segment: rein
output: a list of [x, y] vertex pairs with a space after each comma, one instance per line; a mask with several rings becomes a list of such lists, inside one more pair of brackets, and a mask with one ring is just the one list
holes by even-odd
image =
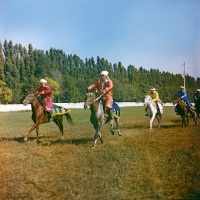
[[99, 97], [97, 97], [93, 102], [89, 103], [92, 104], [96, 101], [100, 99], [104, 94], [103, 92]]

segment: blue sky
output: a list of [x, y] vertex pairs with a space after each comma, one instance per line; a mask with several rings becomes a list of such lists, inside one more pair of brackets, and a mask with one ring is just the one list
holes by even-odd
[[0, 38], [1, 42], [12, 40], [13, 44], [20, 43], [27, 48], [30, 42], [35, 49], [48, 50], [52, 47], [57, 49], [61, 49], [67, 54], [75, 54], [82, 59], [94, 57], [96, 60], [97, 56], [106, 59], [113, 64], [121, 61], [125, 68], [130, 64], [137, 68], [142, 67], [148, 70], [153, 69], [159, 69], [159, 71], [166, 71], [176, 74], [182, 74], [184, 70], [183, 63], [185, 62], [186, 73], [195, 78], [200, 77], [200, 0], [42, 0], [0, 0]]

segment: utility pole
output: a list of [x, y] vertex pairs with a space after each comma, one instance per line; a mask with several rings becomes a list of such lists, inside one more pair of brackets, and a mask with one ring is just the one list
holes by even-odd
[[185, 62], [181, 65], [184, 66], [183, 79], [184, 77], [184, 89], [185, 87], [185, 77], [186, 73], [185, 68]]

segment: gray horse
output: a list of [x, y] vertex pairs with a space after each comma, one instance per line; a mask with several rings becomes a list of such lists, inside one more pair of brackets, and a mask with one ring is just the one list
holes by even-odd
[[[103, 143], [103, 139], [100, 132], [100, 129], [103, 124], [110, 122], [110, 131], [112, 134], [112, 135], [114, 134], [113, 125], [113, 120], [107, 118], [104, 112], [103, 106], [102, 103], [99, 102], [100, 97], [96, 97], [95, 93], [91, 92], [87, 92], [89, 93], [86, 93], [86, 97], [85, 101], [84, 106], [85, 109], [90, 106], [91, 114], [90, 118], [90, 122], [92, 123], [94, 128], [96, 131], [95, 135], [94, 136], [94, 140], [93, 149], [96, 145], [96, 143], [98, 139], [99, 137], [102, 144]], [[119, 137], [120, 136], [122, 135], [119, 128], [119, 117], [121, 116], [117, 116], [115, 113], [113, 116], [113, 117], [117, 125], [118, 133]]]

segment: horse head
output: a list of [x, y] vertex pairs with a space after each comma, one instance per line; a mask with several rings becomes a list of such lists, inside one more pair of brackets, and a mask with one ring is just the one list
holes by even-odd
[[90, 92], [86, 93], [86, 94], [84, 106], [84, 109], [87, 109], [91, 104], [95, 102], [96, 97], [95, 93], [91, 92]]
[[28, 94], [30, 95], [26, 95], [28, 96], [24, 99], [23, 104], [25, 106], [29, 104], [30, 103], [32, 103], [35, 98], [35, 94]]
[[152, 102], [152, 98], [148, 95], [146, 95], [144, 100], [144, 104], [145, 106], [148, 105]]
[[173, 103], [173, 105], [178, 104], [181, 99], [182, 98], [178, 95], [177, 94], [174, 98]]

